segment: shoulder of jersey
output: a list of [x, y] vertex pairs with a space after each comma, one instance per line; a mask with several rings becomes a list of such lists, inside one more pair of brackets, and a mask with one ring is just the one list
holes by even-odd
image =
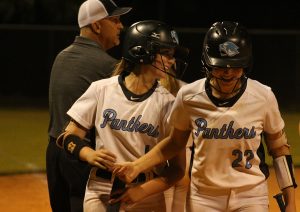
[[99, 80], [96, 81], [92, 83], [92, 85], [97, 87], [106, 86], [114, 84], [118, 84], [118, 76], [113, 76], [111, 77]]
[[256, 80], [250, 79], [248, 79], [247, 82], [247, 87], [245, 92], [246, 92], [263, 100], [266, 100], [267, 98], [267, 97], [271, 91], [271, 87], [268, 86], [263, 84]]
[[155, 88], [155, 92], [158, 92], [162, 94], [169, 95], [169, 94], [172, 95], [166, 88], [159, 83], [158, 84], [158, 85], [156, 89]]
[[179, 92], [183, 93], [182, 94], [185, 98], [189, 98], [199, 94], [201, 94], [205, 92], [205, 78], [194, 81], [194, 82], [183, 85], [180, 89]]

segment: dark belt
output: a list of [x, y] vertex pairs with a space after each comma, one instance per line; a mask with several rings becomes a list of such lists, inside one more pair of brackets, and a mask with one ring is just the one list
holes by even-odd
[[[112, 176], [112, 173], [108, 171], [101, 169], [97, 169], [96, 174], [97, 177], [100, 177], [104, 179], [111, 180]], [[146, 179], [146, 174], [142, 173], [141, 173], [131, 182], [134, 183], [141, 183], [146, 182], [147, 178]], [[154, 173], [153, 178], [157, 177], [156, 173], [155, 175]]]

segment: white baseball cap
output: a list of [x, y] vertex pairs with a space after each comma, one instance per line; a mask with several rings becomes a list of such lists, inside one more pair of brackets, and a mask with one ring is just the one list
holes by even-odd
[[118, 7], [113, 0], [85, 0], [87, 1], [83, 2], [79, 9], [78, 16], [78, 23], [80, 28], [81, 28], [101, 19], [108, 17], [115, 16], [119, 16], [127, 13], [133, 8], [129, 7]]

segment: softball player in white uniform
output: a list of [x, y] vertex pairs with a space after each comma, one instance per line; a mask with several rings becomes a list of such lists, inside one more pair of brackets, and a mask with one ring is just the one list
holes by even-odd
[[[78, 99], [67, 113], [72, 119], [65, 132], [57, 141], [68, 153], [93, 165], [87, 185], [84, 204], [84, 210], [89, 212], [100, 211], [105, 211], [110, 197], [113, 177], [111, 172], [114, 162], [134, 161], [152, 148], [170, 132], [166, 121], [175, 97], [156, 81], [165, 77], [168, 69], [175, 64], [174, 52], [179, 51], [178, 40], [174, 31], [164, 23], [152, 20], [150, 21], [143, 21], [133, 24], [128, 30], [125, 36], [123, 58], [115, 71], [119, 75], [92, 83], [86, 92]], [[125, 204], [121, 207], [127, 211], [165, 211], [164, 193], [160, 192], [144, 199], [142, 195], [135, 197], [142, 200], [135, 204]], [[134, 186], [146, 182], [151, 186], [151, 181], [163, 181], [170, 172], [165, 162], [139, 175], [133, 183], [127, 186]], [[96, 151], [84, 146], [81, 141], [86, 131], [94, 125], [96, 129]], [[178, 177], [173, 174], [174, 182], [183, 175], [179, 172]], [[149, 43], [156, 46], [150, 47]], [[174, 163], [170, 160], [170, 164]]]
[[[181, 88], [176, 97], [170, 116], [170, 122], [174, 127], [170, 136], [160, 143], [144, 156], [133, 163], [125, 164], [114, 171], [123, 179], [130, 181], [140, 171], [171, 157], [180, 149], [184, 149], [191, 131], [195, 145], [190, 190], [187, 201], [187, 211], [197, 212], [232, 211], [268, 211], [268, 190], [266, 180], [269, 174], [267, 165], [264, 160], [264, 151], [261, 139], [264, 134], [268, 150], [273, 159], [277, 179], [284, 196], [286, 205], [286, 211], [295, 211], [295, 196], [293, 187], [297, 187], [294, 176], [292, 160], [284, 130], [284, 122], [281, 117], [276, 99], [270, 88], [254, 80], [247, 78], [246, 75], [251, 67], [252, 57], [251, 41], [245, 28], [235, 22], [217, 22], [210, 28], [205, 37], [203, 49], [203, 56], [202, 60], [207, 74], [207, 78], [196, 81]], [[125, 194], [117, 200], [125, 201], [131, 198], [129, 194]]]

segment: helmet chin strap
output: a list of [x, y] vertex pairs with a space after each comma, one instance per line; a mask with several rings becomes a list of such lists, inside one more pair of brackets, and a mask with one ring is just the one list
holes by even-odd
[[[223, 78], [220, 78], [213, 76], [210, 72], [209, 77], [210, 75], [209, 80], [209, 82], [210, 86], [219, 92], [223, 94], [227, 94], [227, 95], [235, 93], [239, 91], [242, 87], [243, 82], [242, 79], [247, 77], [243, 74], [241, 77], [237, 78], [232, 78], [229, 80], [227, 80]], [[236, 80], [235, 86], [233, 88], [230, 92], [226, 92], [222, 91], [220, 86], [218, 80], [225, 81], [223, 82], [228, 82], [234, 80]], [[217, 86], [219, 87], [214, 86], [211, 82], [211, 78], [212, 79], [215, 78], [216, 80]], [[235, 88], [239, 85], [237, 84], [241, 81], [242, 82], [240, 87], [237, 89]]]
[[156, 67], [158, 66], [153, 65], [153, 63], [150, 65], [153, 67], [164, 73], [165, 73], [172, 77], [177, 78], [175, 75], [176, 74], [173, 74], [167, 71], [165, 67], [165, 65], [163, 61], [162, 57], [160, 54], [161, 60], [161, 62], [163, 66], [163, 69]]
[[175, 75], [169, 72], [165, 69], [165, 66], [164, 69], [161, 69], [152, 64], [151, 63], [152, 66], [160, 71], [165, 73], [172, 77], [177, 78]]

